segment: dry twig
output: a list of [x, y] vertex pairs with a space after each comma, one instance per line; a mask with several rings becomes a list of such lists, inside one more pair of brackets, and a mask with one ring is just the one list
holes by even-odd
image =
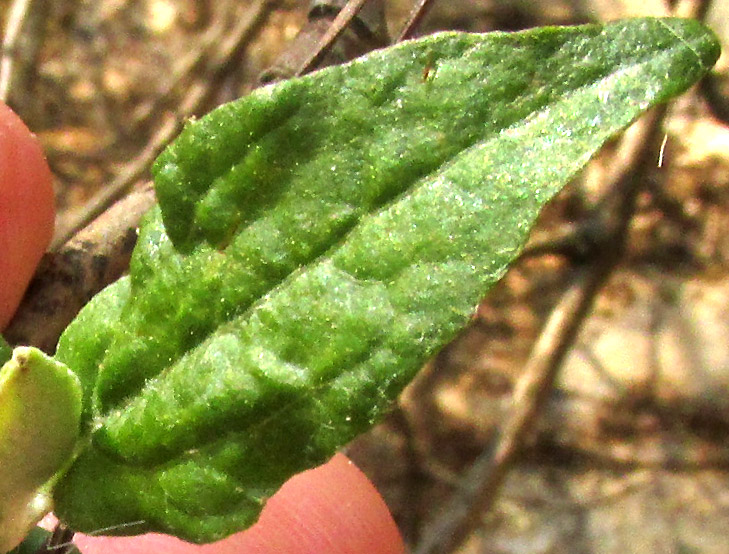
[[154, 204], [154, 194], [150, 185], [146, 185], [119, 201], [66, 244], [57, 252], [51, 252], [44, 257], [22, 302], [4, 335], [11, 344], [33, 345], [47, 352], [52, 352], [61, 333], [93, 295], [126, 272], [131, 254], [137, 238], [136, 229], [142, 216]]
[[411, 38], [432, 6], [435, 4], [434, 0], [418, 0], [417, 5], [412, 10], [405, 25], [398, 35], [396, 42], [400, 42]]
[[310, 71], [318, 65], [321, 60], [331, 48], [342, 33], [351, 23], [368, 0], [349, 0], [337, 15], [312, 52], [302, 63], [295, 75], [302, 75]]
[[[267, 68], [259, 77], [259, 84], [265, 84], [293, 77], [315, 54], [342, 8], [346, 6], [346, 0], [312, 0], [307, 23], [302, 27], [294, 39], [290, 41], [271, 67]], [[317, 59], [315, 68], [346, 62], [377, 48], [386, 46], [389, 42], [385, 21], [383, 0], [369, 0], [355, 16], [333, 44], [327, 54], [322, 53]]]

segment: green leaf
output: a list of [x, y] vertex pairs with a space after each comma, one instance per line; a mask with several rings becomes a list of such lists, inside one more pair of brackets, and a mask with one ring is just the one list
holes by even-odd
[[12, 353], [12, 349], [7, 343], [4, 338], [0, 334], [0, 366], [6, 363], [11, 357]]
[[85, 389], [84, 422], [91, 441], [56, 488], [57, 514], [82, 532], [121, 524], [120, 533], [163, 531], [197, 542], [212, 541], [252, 524], [266, 500], [290, 475], [325, 461], [334, 451], [376, 422], [419, 367], [465, 325], [478, 301], [518, 253], [539, 210], [581, 168], [604, 141], [650, 106], [680, 93], [701, 77], [719, 56], [714, 35], [695, 21], [646, 19], [611, 24], [480, 35], [444, 33], [377, 52], [350, 63], [262, 89], [191, 124], [156, 162], [155, 178], [161, 209], [152, 210], [141, 231], [129, 278], [106, 290], [83, 311], [61, 340], [57, 356], [79, 374]]
[[0, 486], [0, 552], [6, 552], [18, 544], [33, 527], [51, 508], [51, 498], [46, 484], [70, 459], [78, 441], [81, 409], [81, 388], [77, 378], [68, 368], [34, 348], [20, 347], [14, 350], [12, 359], [5, 364], [0, 371]]

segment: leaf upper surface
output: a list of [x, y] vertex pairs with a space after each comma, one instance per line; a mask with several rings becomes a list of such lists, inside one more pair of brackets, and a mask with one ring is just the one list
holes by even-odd
[[106, 290], [86, 308], [60, 341], [58, 357], [81, 377], [85, 391], [85, 423], [93, 444], [79, 457], [55, 492], [59, 514], [78, 530], [141, 522], [120, 532], [165, 531], [196, 542], [218, 539], [254, 522], [264, 501], [292, 474], [325, 461], [337, 449], [374, 423], [421, 365], [461, 329], [487, 288], [499, 279], [519, 251], [538, 212], [608, 138], [649, 107], [684, 91], [714, 63], [719, 51], [713, 35], [695, 21], [646, 19], [611, 24], [480, 35], [444, 33], [377, 52], [353, 62], [266, 88], [190, 124], [154, 165], [160, 207], [147, 217], [133, 259], [130, 277]]

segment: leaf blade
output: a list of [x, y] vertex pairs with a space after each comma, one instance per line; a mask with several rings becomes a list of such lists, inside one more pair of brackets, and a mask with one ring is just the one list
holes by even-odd
[[[155, 211], [142, 233], [131, 276], [131, 300], [116, 311], [125, 328], [109, 330], [111, 350], [100, 359], [101, 373], [80, 371], [95, 378], [91, 414], [100, 426], [93, 434], [94, 447], [80, 457], [56, 493], [62, 514], [81, 530], [133, 520], [146, 520], [139, 530], [161, 529], [198, 542], [221, 537], [255, 520], [262, 503], [289, 474], [318, 464], [375, 420], [424, 360], [452, 337], [468, 318], [473, 306], [518, 252], [539, 209], [609, 136], [632, 121], [642, 110], [684, 90], [711, 64], [717, 53], [712, 37], [694, 22], [643, 20], [631, 23], [481, 37], [448, 34], [405, 45], [358, 62], [268, 89], [191, 126], [158, 162], [158, 187], [168, 238]], [[221, 145], [233, 140], [223, 130], [243, 114], [253, 116], [253, 124], [229, 132], [246, 136], [239, 162]], [[82, 483], [102, 471], [115, 476], [103, 491], [92, 491]], [[343, 100], [331, 94], [341, 88], [345, 97], [370, 101], [334, 118]], [[510, 70], [492, 78], [482, 66], [484, 59], [504, 60]], [[184, 289], [192, 299], [176, 301], [170, 315], [170, 294]], [[344, 138], [353, 124], [364, 135], [348, 145]], [[364, 76], [388, 72], [393, 74], [372, 87]], [[432, 83], [423, 81], [423, 66], [437, 63]], [[62, 358], [74, 342], [72, 331], [58, 350]], [[341, 170], [334, 183], [325, 181], [332, 163]], [[452, 94], [434, 86], [441, 81], [459, 85]], [[458, 65], [472, 54], [478, 63]], [[189, 495], [205, 485], [208, 495]], [[264, 113], [274, 122], [266, 132]], [[405, 106], [409, 116], [395, 114]]]

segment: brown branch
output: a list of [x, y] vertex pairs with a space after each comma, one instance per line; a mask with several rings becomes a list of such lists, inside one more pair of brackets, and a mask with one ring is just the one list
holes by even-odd
[[131, 253], [136, 242], [136, 229], [142, 216], [154, 203], [154, 193], [150, 185], [145, 185], [115, 204], [59, 250], [45, 255], [14, 317], [4, 332], [5, 338], [12, 344], [34, 345], [49, 353], [54, 352], [59, 335], [94, 294], [117, 279], [127, 270]]
[[[297, 34], [295, 38], [289, 42], [273, 64], [259, 75], [259, 84], [263, 85], [276, 81], [294, 77], [316, 52], [336, 18], [346, 4], [346, 0], [312, 0], [307, 21]], [[384, 14], [384, 5], [382, 0], [369, 0], [356, 15], [339, 36], [327, 54], [320, 56], [316, 63], [316, 68], [345, 62], [389, 44], [389, 39]]]
[[[362, 7], [355, 17], [352, 24], [356, 27], [361, 25], [370, 35], [382, 35], [387, 33], [384, 14], [384, 4], [383, 0], [368, 0]], [[315, 19], [318, 17], [329, 15], [333, 20], [338, 14], [347, 4], [349, 0], [310, 0], [309, 19]]]
[[315, 68], [345, 30], [352, 22], [364, 5], [369, 0], [349, 0], [345, 6], [341, 9], [318, 42], [316, 46], [309, 56], [303, 61], [295, 73], [296, 76], [302, 75], [310, 71]]
[[484, 513], [489, 510], [496, 500], [498, 491], [520, 453], [526, 437], [531, 433], [549, 396], [565, 355], [569, 350], [594, 302], [597, 293], [621, 259], [625, 248], [629, 224], [635, 211], [636, 198], [644, 178], [643, 172], [649, 167], [664, 108], [648, 114], [626, 132], [614, 161], [606, 197], [612, 204], [609, 210], [602, 210], [606, 219], [605, 228], [610, 230], [596, 246], [592, 256], [593, 263], [580, 272], [549, 317], [533, 348], [522, 375], [517, 382], [508, 419], [499, 434], [495, 449], [487, 448], [467, 471], [459, 490], [439, 521], [429, 527], [429, 531], [416, 550], [416, 554], [453, 553], [477, 526]]
[[409, 15], [408, 20], [400, 32], [395, 42], [400, 42], [408, 39], [412, 37], [435, 2], [434, 0], [418, 0], [418, 2]]

